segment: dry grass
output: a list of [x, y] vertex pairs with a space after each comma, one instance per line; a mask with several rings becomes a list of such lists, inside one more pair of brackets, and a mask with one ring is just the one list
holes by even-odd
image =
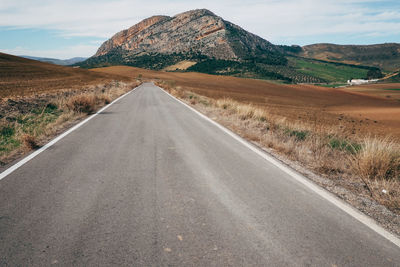
[[352, 165], [355, 171], [362, 177], [369, 180], [375, 179], [378, 180], [385, 180], [400, 179], [400, 148], [398, 144], [388, 138], [383, 139], [374, 137], [376, 138], [365, 138], [362, 142], [360, 151], [353, 156]]
[[221, 98], [223, 99], [218, 99], [215, 101], [215, 105], [219, 108], [221, 108], [225, 110], [231, 107], [231, 105], [233, 102], [234, 101], [230, 98]]
[[108, 103], [109, 105], [112, 101], [112, 95], [103, 93], [102, 95], [98, 96], [98, 98], [100, 101], [101, 102], [107, 105]]
[[37, 149], [39, 146], [37, 142], [37, 140], [35, 136], [28, 134], [23, 134], [21, 138], [26, 148], [29, 150]]
[[[92, 114], [96, 110], [101, 106], [111, 103], [112, 99], [113, 99], [123, 94], [128, 90], [119, 88], [114, 88], [114, 90], [107, 90], [109, 91], [102, 90], [102, 93], [100, 94], [97, 92], [87, 92], [70, 97], [64, 104], [69, 110], [78, 113]], [[59, 102], [63, 102], [61, 99]]]
[[185, 60], [185, 61], [178, 62], [177, 64], [169, 66], [164, 69], [166, 71], [184, 70], [185, 70], [192, 66], [196, 64], [198, 62], [193, 61], [189, 61]]
[[34, 149], [76, 121], [93, 112], [134, 87], [138, 84], [133, 78], [114, 74], [99, 73], [83, 69], [59, 66], [0, 53], [0, 165], [3, 165], [20, 156], [28, 149]]
[[11, 161], [16, 155], [20, 155], [29, 150], [35, 149], [46, 142], [53, 136], [61, 132], [75, 122], [94, 112], [106, 104], [108, 104], [114, 99], [127, 92], [140, 83], [135, 82], [127, 83], [114, 81], [110, 83], [90, 86], [76, 90], [62, 90], [49, 94], [42, 94], [26, 97], [20, 97], [13, 99], [9, 98], [0, 102], [0, 113], [2, 116], [0, 120], [0, 164], [5, 164]]
[[91, 114], [95, 111], [96, 107], [97, 100], [95, 95], [91, 94], [80, 94], [82, 95], [77, 95], [70, 98], [66, 105], [68, 109], [74, 112], [81, 113]]
[[[356, 137], [347, 135], [345, 130], [339, 127], [320, 124], [317, 118], [313, 121], [306, 122], [302, 121], [293, 122], [286, 119], [284, 115], [280, 116], [270, 113], [268, 109], [227, 98], [213, 99], [180, 89], [164, 83], [159, 83], [161, 87], [166, 87], [171, 94], [188, 102], [207, 114], [212, 114], [218, 121], [247, 139], [256, 142], [262, 146], [272, 149], [276, 153], [283, 155], [292, 160], [323, 176], [339, 181], [347, 188], [359, 193], [370, 196], [395, 212], [400, 213], [400, 148], [395, 139], [376, 137]], [[384, 189], [389, 193], [381, 193]]]
[[254, 107], [250, 105], [242, 104], [238, 104], [234, 106], [234, 110], [237, 115], [238, 115], [241, 120], [252, 119], [254, 115]]

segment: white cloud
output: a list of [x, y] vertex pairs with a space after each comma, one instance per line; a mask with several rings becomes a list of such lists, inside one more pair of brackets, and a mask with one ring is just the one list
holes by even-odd
[[86, 57], [89, 55], [93, 55], [97, 50], [99, 46], [97, 45], [76, 45], [74, 46], [65, 47], [61, 49], [41, 50], [34, 50], [24, 47], [19, 46], [11, 49], [0, 49], [0, 53], [1, 52], [14, 55], [25, 55], [41, 57], [53, 58], [64, 59], [68, 59], [74, 57]]
[[368, 36], [394, 36], [400, 34], [400, 12], [396, 9], [387, 7], [387, 1], [355, 0], [251, 0], [247, 1], [229, 0], [212, 0], [188, 1], [180, 0], [167, 1], [157, 0], [107, 0], [72, 0], [68, 1], [52, 0], [18, 0], [0, 0], [0, 26], [27, 28], [41, 28], [59, 30], [65, 36], [89, 36], [105, 38], [109, 38], [115, 33], [134, 24], [147, 17], [158, 14], [172, 15], [195, 8], [208, 8], [224, 18], [237, 24], [248, 30], [276, 43], [280, 43], [292, 40], [301, 44], [301, 40], [306, 37], [330, 34], [334, 35], [353, 34]]

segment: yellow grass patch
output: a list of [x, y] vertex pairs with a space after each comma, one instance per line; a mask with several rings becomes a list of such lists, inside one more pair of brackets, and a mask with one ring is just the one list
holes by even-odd
[[184, 70], [185, 70], [192, 66], [196, 64], [198, 62], [193, 61], [189, 61], [186, 60], [179, 62], [176, 64], [169, 66], [163, 69], [166, 71]]

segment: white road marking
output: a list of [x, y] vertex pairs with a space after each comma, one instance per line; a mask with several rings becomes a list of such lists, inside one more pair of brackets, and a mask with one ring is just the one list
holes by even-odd
[[35, 151], [18, 162], [2, 172], [0, 175], [0, 180], [1, 180], [22, 166], [26, 163], [34, 158], [44, 151], [49, 148], [62, 139], [72, 132], [76, 130], [82, 126], [112, 105], [121, 99], [134, 91], [140, 87], [141, 86], [139, 86], [119, 97], [110, 103], [99, 110], [94, 114], [90, 116], [81, 122], [71, 128], [65, 132], [55, 138], [45, 145], [39, 149]]
[[309, 180], [309, 179], [298, 173], [275, 158], [251, 144], [247, 141], [230, 130], [219, 124], [182, 101], [176, 98], [160, 87], [158, 88], [169, 96], [185, 106], [207, 121], [211, 123], [230, 136], [257, 154], [283, 171], [293, 178], [307, 187], [345, 212], [365, 225], [397, 246], [400, 247], [400, 239], [377, 224], [374, 220], [348, 204], [331, 193]]

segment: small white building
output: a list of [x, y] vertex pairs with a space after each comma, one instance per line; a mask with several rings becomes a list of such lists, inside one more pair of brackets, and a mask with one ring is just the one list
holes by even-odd
[[361, 79], [351, 79], [353, 80], [349, 80], [348, 79], [347, 84], [352, 85], [360, 85], [364, 84], [375, 83], [379, 81], [378, 79], [369, 80]]

